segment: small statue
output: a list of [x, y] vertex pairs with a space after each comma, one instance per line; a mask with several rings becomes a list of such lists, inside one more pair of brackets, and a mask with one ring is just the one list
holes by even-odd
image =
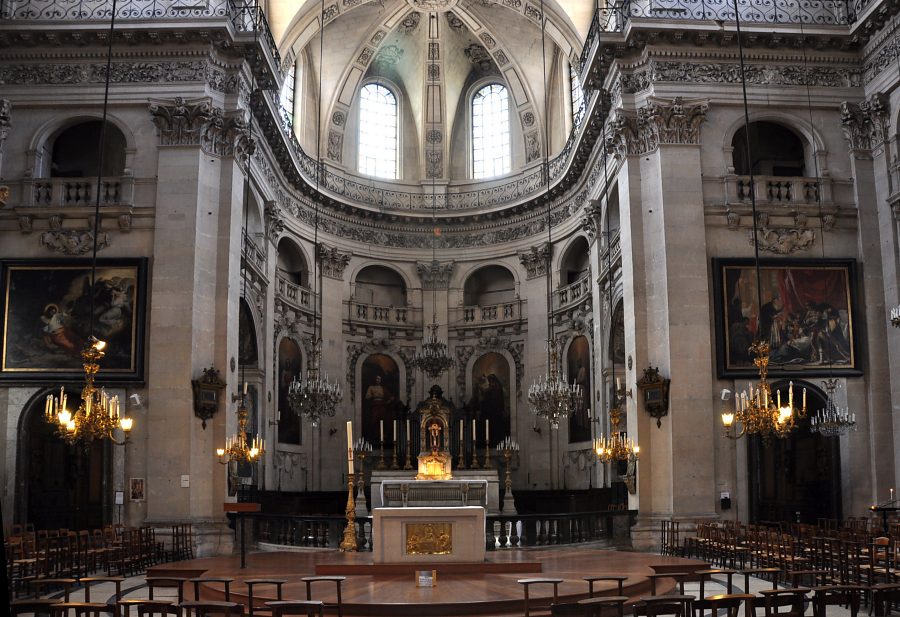
[[439, 423], [435, 421], [429, 426], [429, 430], [431, 434], [431, 447], [433, 452], [438, 452], [440, 445], [440, 439], [441, 427]]

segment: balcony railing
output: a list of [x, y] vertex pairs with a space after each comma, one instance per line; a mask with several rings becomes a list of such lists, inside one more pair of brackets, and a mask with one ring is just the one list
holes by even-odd
[[[96, 205], [97, 191], [97, 177], [91, 178], [61, 178], [35, 179], [30, 181], [32, 188], [28, 205], [36, 207], [76, 207], [87, 206], [92, 207]], [[101, 206], [130, 205], [134, 204], [134, 178], [129, 176], [102, 178], [99, 186], [100, 200]]]
[[252, 238], [245, 233], [243, 236], [243, 256], [249, 264], [253, 265], [258, 269], [259, 273], [265, 276], [266, 270], [267, 257], [266, 252], [256, 245]]
[[516, 321], [523, 318], [523, 301], [516, 299], [512, 301], [482, 306], [465, 306], [453, 310], [451, 316], [452, 322], [458, 325], [466, 325], [493, 324], [506, 321]]
[[400, 307], [363, 303], [351, 299], [347, 304], [349, 320], [392, 326], [411, 327], [420, 325], [421, 319], [421, 309], [409, 307]]
[[[621, 235], [616, 229], [610, 243], [601, 247], [599, 259], [600, 274], [598, 279], [602, 280], [607, 276], [610, 265], [614, 266], [621, 260]], [[604, 241], [605, 237], [601, 236]]]
[[[755, 196], [757, 204], [764, 205], [789, 205], [818, 204], [820, 197], [823, 204], [829, 204], [833, 202], [833, 184], [830, 178], [754, 176], [752, 185], [755, 190]], [[727, 196], [729, 203], [749, 203], [751, 194], [751, 184], [749, 176], [727, 176], [726, 181]]]
[[553, 306], [554, 310], [566, 308], [587, 300], [591, 298], [591, 283], [590, 270], [583, 277], [572, 283], [555, 291], [553, 295]]
[[276, 297], [280, 298], [296, 308], [311, 309], [314, 294], [308, 289], [292, 282], [280, 275], [276, 275]]

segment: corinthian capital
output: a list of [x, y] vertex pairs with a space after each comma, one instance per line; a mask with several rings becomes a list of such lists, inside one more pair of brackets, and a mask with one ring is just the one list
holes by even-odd
[[861, 103], [841, 102], [841, 119], [844, 135], [848, 142], [851, 150], [873, 150], [881, 146], [884, 142], [886, 137], [889, 112], [887, 98], [883, 93], [877, 93]]

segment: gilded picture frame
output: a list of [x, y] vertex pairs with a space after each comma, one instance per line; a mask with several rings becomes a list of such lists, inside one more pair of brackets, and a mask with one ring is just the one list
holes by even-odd
[[[48, 260], [0, 260], [0, 295], [3, 305], [0, 312], [2, 339], [0, 347], [0, 383], [56, 383], [67, 380], [77, 381], [83, 379], [81, 351], [90, 334], [91, 295], [90, 291], [91, 261], [87, 259]], [[100, 361], [99, 382], [143, 383], [144, 377], [144, 346], [147, 275], [147, 260], [142, 258], [98, 260], [94, 288], [94, 335], [107, 342], [106, 356]]]
[[856, 260], [838, 259], [800, 260], [796, 259], [760, 259], [761, 293], [757, 293], [755, 265], [753, 259], [714, 259], [712, 263], [714, 280], [713, 288], [716, 335], [717, 373], [720, 378], [753, 376], [759, 374], [747, 349], [758, 336], [770, 343], [769, 375], [781, 377], [862, 374], [857, 344], [862, 328], [856, 308]]

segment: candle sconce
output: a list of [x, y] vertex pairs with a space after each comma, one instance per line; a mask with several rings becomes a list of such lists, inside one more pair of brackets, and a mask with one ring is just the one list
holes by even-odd
[[669, 403], [669, 395], [670, 379], [661, 377], [657, 368], [650, 366], [644, 369], [644, 373], [641, 379], [636, 384], [642, 395], [645, 411], [650, 415], [657, 420], [657, 427], [661, 429], [661, 419], [668, 415]]
[[211, 366], [203, 371], [203, 375], [198, 379], [192, 381], [194, 412], [196, 416], [202, 420], [202, 427], [205, 431], [207, 421], [212, 419], [218, 410], [220, 396], [226, 385], [219, 374], [218, 370]]

